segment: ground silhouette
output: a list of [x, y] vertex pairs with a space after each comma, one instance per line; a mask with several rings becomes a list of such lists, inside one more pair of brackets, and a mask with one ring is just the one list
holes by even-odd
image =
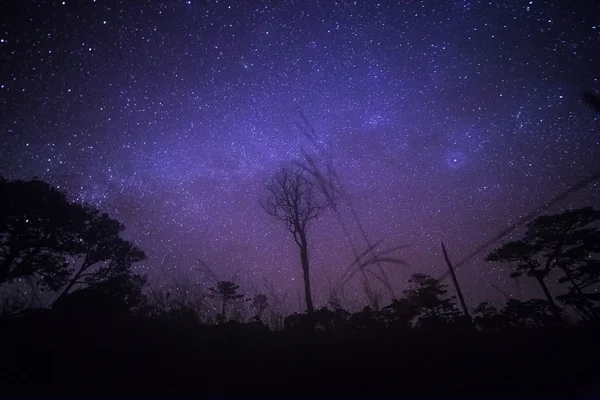
[[132, 273], [132, 264], [145, 258], [143, 252], [120, 236], [124, 226], [93, 208], [68, 202], [64, 194], [40, 181], [0, 181], [5, 192], [0, 209], [0, 231], [3, 240], [0, 256], [0, 288], [25, 285], [29, 290], [42, 290], [51, 301], [37, 306], [7, 296], [0, 313], [0, 396], [5, 397], [133, 397], [166, 398], [196, 397], [327, 398], [471, 398], [500, 399], [541, 398], [580, 399], [600, 397], [598, 299], [594, 291], [600, 282], [597, 220], [600, 214], [591, 207], [533, 219], [522, 239], [501, 245], [488, 256], [488, 261], [516, 262], [512, 272], [529, 275], [544, 284], [556, 271], [558, 284], [568, 284], [567, 293], [556, 296], [560, 303], [578, 313], [579, 319], [571, 319], [547, 289], [545, 299], [509, 300], [500, 308], [483, 301], [468, 313], [458, 308], [444, 281], [418, 272], [409, 277], [407, 290], [383, 307], [366, 306], [356, 311], [346, 310], [337, 298], [326, 306], [286, 316], [283, 324], [271, 325], [265, 316], [274, 311], [269, 297], [262, 293], [247, 294], [234, 281], [218, 281], [204, 293], [200, 290], [190, 298], [174, 298], [172, 292], [149, 291], [145, 277]]

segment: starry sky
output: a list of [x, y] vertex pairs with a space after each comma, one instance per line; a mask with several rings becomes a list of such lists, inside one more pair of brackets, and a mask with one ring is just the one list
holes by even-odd
[[[206, 262], [220, 279], [236, 279], [243, 287], [260, 289], [268, 280], [297, 305], [302, 281], [298, 251], [288, 231], [259, 207], [265, 182], [280, 166], [300, 158], [310, 145], [296, 124], [300, 107], [320, 138], [371, 241], [386, 239], [382, 248], [405, 244], [409, 246], [396, 254], [409, 263], [385, 268], [399, 294], [412, 272], [442, 275], [446, 267], [438, 244], [443, 240], [455, 261], [515, 221], [598, 168], [600, 117], [581, 100], [581, 91], [600, 89], [599, 6], [594, 0], [554, 2], [520, 0], [501, 2], [455, 0], [447, 1], [217, 1], [17, 0], [3, 2], [0, 25], [0, 175], [12, 179], [39, 177], [68, 192], [73, 200], [90, 202], [126, 224], [126, 236], [147, 252], [149, 259], [138, 267], [158, 286], [176, 272], [197, 277], [197, 259]], [[347, 238], [332, 211], [313, 223], [309, 235], [314, 295], [317, 306], [325, 305], [330, 286], [338, 284], [353, 256], [349, 240], [360, 250], [366, 246], [345, 208], [341, 211], [351, 230]], [[491, 284], [513, 295], [542, 297], [525, 279], [518, 287], [502, 266], [482, 262], [483, 255], [457, 269], [468, 302], [502, 298]], [[585, 205], [599, 205], [597, 183], [553, 207], [550, 212]], [[364, 304], [359, 279], [351, 281], [346, 291], [348, 306]]]

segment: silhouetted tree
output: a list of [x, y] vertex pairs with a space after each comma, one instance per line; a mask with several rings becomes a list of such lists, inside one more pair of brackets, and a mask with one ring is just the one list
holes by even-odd
[[134, 245], [120, 236], [125, 228], [119, 221], [112, 219], [107, 213], [101, 213], [96, 209], [86, 205], [82, 206], [74, 205], [72, 213], [78, 213], [78, 223], [77, 242], [75, 247], [71, 253], [72, 257], [72, 274], [67, 284], [62, 290], [59, 299], [67, 294], [78, 285], [91, 286], [100, 284], [106, 281], [119, 282], [127, 282], [131, 277], [130, 270], [134, 263], [144, 260], [146, 257], [144, 253]]
[[95, 285], [121, 277], [121, 281], [131, 279], [130, 269], [133, 263], [145, 259], [145, 254], [131, 243], [121, 238], [120, 235], [124, 228], [122, 224], [90, 206], [69, 202], [65, 194], [46, 183], [36, 179], [29, 181], [8, 181], [0, 179], [0, 277], [0, 283], [9, 283], [18, 278], [32, 279], [40, 283], [42, 289], [47, 288], [53, 291], [60, 290], [59, 299], [75, 288]]
[[509, 320], [507, 316], [503, 314], [495, 307], [491, 305], [486, 300], [477, 305], [472, 311], [474, 315], [473, 322], [481, 331], [499, 331], [509, 326]]
[[395, 329], [406, 329], [412, 327], [411, 323], [415, 317], [419, 316], [419, 306], [417, 303], [406, 298], [401, 298], [392, 300], [392, 303], [382, 308], [382, 315], [384, 318], [388, 327]]
[[[522, 239], [507, 243], [495, 250], [486, 257], [487, 261], [516, 263], [510, 277], [518, 277], [525, 273], [538, 281], [555, 316], [559, 318], [560, 310], [556, 304], [546, 284], [545, 279], [554, 268], [563, 272], [566, 278], [561, 281], [567, 281], [572, 284], [572, 289], [585, 305], [584, 296], [579, 283], [574, 280], [575, 272], [578, 268], [586, 265], [592, 256], [600, 252], [600, 232], [590, 225], [600, 218], [600, 213], [592, 208], [588, 207], [578, 210], [566, 211], [560, 214], [537, 217], [527, 225], [527, 230]], [[588, 312], [592, 312], [588, 306]]]
[[384, 323], [380, 312], [372, 309], [370, 306], [366, 306], [360, 311], [352, 314], [349, 319], [352, 328], [358, 331], [376, 331], [384, 327]]
[[556, 305], [550, 293], [545, 281], [545, 277], [549, 274], [550, 270], [542, 267], [540, 261], [536, 258], [537, 254], [536, 248], [528, 241], [525, 239], [507, 243], [486, 256], [485, 261], [516, 263], [513, 270], [510, 275], [513, 278], [517, 278], [525, 274], [536, 279], [543, 291], [547, 299], [551, 306], [556, 317], [560, 316], [560, 310]]
[[133, 311], [137, 311], [147, 303], [147, 296], [143, 293], [147, 283], [147, 277], [130, 271], [112, 276], [92, 286], [95, 290], [119, 301], [129, 310]]
[[310, 315], [303, 313], [299, 313], [295, 312], [287, 316], [284, 321], [284, 328], [286, 332], [305, 333], [312, 332], [315, 327], [315, 322], [313, 317], [314, 313]]
[[425, 274], [417, 273], [412, 275], [409, 281], [411, 285], [410, 289], [404, 291], [409, 303], [418, 310], [418, 316], [417, 325], [423, 327], [428, 326], [437, 326], [451, 322], [458, 315], [458, 311], [453, 302], [451, 297], [446, 296], [448, 292], [447, 286], [437, 279]]
[[331, 309], [323, 307], [315, 311], [314, 315], [315, 330], [332, 333], [333, 332], [340, 333], [347, 330], [349, 324], [348, 320], [350, 313], [342, 308], [337, 306]]
[[473, 321], [483, 332], [498, 332], [511, 327], [516, 328], [537, 328], [555, 325], [556, 321], [551, 306], [547, 301], [540, 299], [531, 299], [526, 301], [522, 301], [517, 299], [509, 299], [501, 310], [499, 310], [485, 301], [481, 303], [473, 309], [474, 318]]
[[541, 327], [554, 325], [556, 322], [552, 308], [546, 300], [538, 299], [532, 299], [525, 301], [521, 301], [517, 299], [509, 299], [504, 307], [501, 311], [501, 314], [506, 317], [506, 318], [512, 326], [531, 327]]
[[221, 300], [221, 313], [220, 317], [221, 321], [226, 321], [226, 308], [229, 303], [236, 300], [244, 297], [244, 294], [238, 294], [239, 286], [234, 283], [230, 281], [219, 281], [216, 288], [214, 287], [209, 288], [212, 297], [216, 298]]
[[94, 318], [101, 314], [106, 315], [116, 315], [139, 310], [145, 303], [145, 298], [143, 291], [146, 284], [146, 278], [137, 274], [129, 272], [100, 281], [96, 284], [79, 289], [61, 297], [54, 303], [53, 308], [59, 310], [66, 311], [72, 316], [78, 318]]
[[532, 240], [541, 255], [546, 261], [546, 269], [556, 268], [563, 272], [564, 276], [558, 279], [560, 283], [567, 283], [571, 285], [568, 293], [578, 307], [579, 311], [591, 319], [598, 319], [590, 295], [583, 292], [582, 288], [597, 284], [600, 277], [600, 261], [596, 257], [600, 252], [600, 232], [594, 224], [600, 220], [600, 212], [590, 207], [566, 211], [560, 214], [537, 217], [529, 228], [534, 236]]
[[[600, 281], [600, 260], [593, 258], [587, 258], [571, 265], [566, 268], [568, 274], [558, 279], [560, 283], [571, 283], [568, 293], [556, 297], [563, 303], [573, 307], [580, 316], [585, 320], [597, 320], [600, 314], [600, 310], [597, 304], [600, 300], [600, 294], [597, 292]], [[592, 288], [592, 292], [587, 291]]]
[[270, 215], [285, 223], [287, 228], [291, 232], [295, 242], [299, 248], [303, 274], [306, 305], [308, 314], [313, 314], [314, 308], [311, 294], [310, 279], [310, 273], [307, 232], [310, 221], [318, 217], [322, 211], [333, 204], [331, 200], [321, 195], [316, 189], [315, 185], [307, 178], [303, 168], [293, 166], [279, 170], [266, 186], [267, 196], [261, 203], [262, 208]]
[[17, 278], [31, 276], [37, 277], [45, 287], [55, 290], [64, 285], [69, 275], [69, 265], [66, 256], [76, 247], [76, 217], [72, 212], [74, 207], [67, 199], [64, 193], [37, 179], [30, 181], [9, 181], [0, 179], [0, 253], [0, 284], [11, 282]]

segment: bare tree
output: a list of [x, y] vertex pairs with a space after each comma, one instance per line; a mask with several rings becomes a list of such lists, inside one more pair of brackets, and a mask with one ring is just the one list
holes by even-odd
[[311, 315], [314, 311], [310, 286], [310, 274], [307, 233], [310, 221], [318, 217], [322, 211], [333, 205], [333, 199], [321, 195], [314, 183], [310, 180], [302, 167], [293, 165], [279, 170], [266, 185], [267, 195], [261, 205], [268, 214], [285, 223], [287, 229], [291, 232], [295, 242], [299, 248], [303, 274], [305, 295], [307, 311]]
[[[347, 239], [354, 256], [355, 260], [344, 274], [341, 284], [340, 289], [353, 278], [357, 272], [361, 275], [365, 295], [372, 308], [378, 310], [379, 294], [371, 285], [369, 281], [369, 275], [374, 277], [384, 285], [392, 299], [396, 298], [392, 285], [384, 269], [384, 264], [395, 264], [406, 265], [405, 261], [399, 258], [389, 256], [389, 254], [407, 246], [399, 246], [382, 251], [376, 249], [383, 241], [373, 242], [368, 235], [350, 197], [344, 188], [333, 162], [331, 141], [328, 147], [324, 146], [325, 142], [319, 137], [316, 131], [302, 110], [298, 107], [299, 120], [295, 121], [299, 130], [311, 145], [311, 151], [302, 150], [303, 158], [292, 163], [302, 168], [317, 186], [323, 196], [331, 201], [334, 213]], [[352, 222], [358, 230], [368, 248], [360, 255], [358, 248], [351, 238], [349, 227], [343, 217], [337, 204], [343, 201], [348, 208], [352, 217]], [[326, 160], [324, 166], [310, 153], [325, 156]], [[368, 269], [375, 266], [376, 270]]]

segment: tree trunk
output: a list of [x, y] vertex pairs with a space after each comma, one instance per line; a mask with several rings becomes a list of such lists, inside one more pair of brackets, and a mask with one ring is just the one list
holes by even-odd
[[71, 289], [75, 284], [76, 280], [78, 276], [76, 276], [76, 277], [69, 282], [69, 283], [57, 298], [54, 302], [55, 303], [59, 302], [59, 301], [67, 295]]
[[467, 321], [470, 325], [472, 322], [472, 320], [464, 298], [457, 279], [455, 273], [453, 266], [450, 261], [444, 244], [442, 241], [441, 245], [444, 257], [452, 277], [455, 288], [464, 314], [467, 319]]
[[534, 276], [539, 283], [547, 299], [547, 300], [551, 307], [553, 313], [557, 320], [562, 320], [562, 318], [560, 314], [560, 310], [557, 306], [551, 294], [550, 293], [548, 288], [545, 282], [543, 277], [536, 273]]
[[301, 237], [301, 245], [300, 249], [303, 274], [305, 293], [307, 312], [311, 316], [314, 312], [314, 308], [311, 293], [309, 267], [308, 248], [306, 239], [303, 234]]
[[593, 306], [587, 299], [577, 283], [573, 280], [572, 276], [567, 268], [561, 265], [561, 268], [565, 274], [565, 275], [569, 281], [573, 286], [573, 288], [577, 294], [583, 307], [588, 314], [591, 319], [598, 320], [598, 316]]
[[90, 265], [86, 259], [83, 263], [79, 270], [73, 277], [70, 282], [69, 282], [65, 288], [54, 302], [55, 303], [57, 302], [66, 296], [74, 285], [84, 272], [88, 269]]

